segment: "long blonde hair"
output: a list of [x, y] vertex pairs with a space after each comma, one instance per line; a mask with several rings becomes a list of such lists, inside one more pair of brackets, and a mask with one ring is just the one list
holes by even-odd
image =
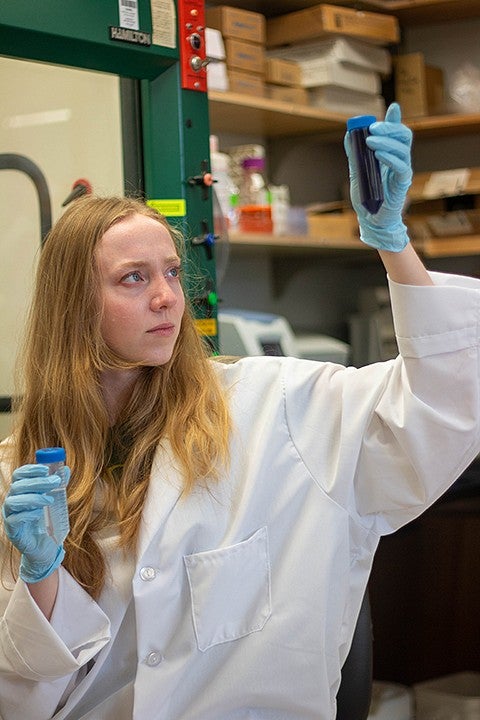
[[93, 597], [98, 597], [105, 580], [105, 560], [95, 537], [112, 511], [119, 523], [122, 548], [129, 552], [135, 549], [154, 453], [162, 437], [168, 439], [184, 476], [184, 493], [190, 492], [196, 483], [216, 480], [220, 468], [228, 462], [230, 419], [227, 402], [206, 348], [198, 334], [188, 302], [172, 358], [163, 366], [142, 368], [130, 399], [120, 418], [121, 436], [128, 438], [128, 449], [120, 482], [105, 489], [105, 509], [95, 515], [94, 502], [109, 437], [109, 421], [99, 382], [100, 371], [107, 367], [127, 367], [126, 363], [112, 354], [101, 338], [98, 275], [95, 262], [95, 248], [105, 232], [115, 223], [136, 213], [152, 217], [168, 229], [180, 255], [184, 257], [183, 240], [162, 216], [139, 200], [127, 198], [98, 198], [90, 196], [73, 202], [48, 235], [39, 260], [35, 290], [27, 322], [24, 345], [19, 355], [22, 360], [14, 435], [13, 467], [33, 461], [35, 449], [45, 446], [64, 446], [72, 473], [68, 491], [71, 529], [66, 541], [64, 566]]

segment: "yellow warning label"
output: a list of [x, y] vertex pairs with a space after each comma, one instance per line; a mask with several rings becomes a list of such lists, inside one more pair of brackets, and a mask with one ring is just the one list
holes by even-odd
[[196, 319], [195, 322], [198, 331], [200, 335], [205, 336], [217, 336], [217, 322], [215, 318], [205, 318], [203, 319]]
[[147, 204], [161, 214], [167, 217], [184, 217], [186, 214], [186, 203], [185, 199], [151, 199], [147, 200]]

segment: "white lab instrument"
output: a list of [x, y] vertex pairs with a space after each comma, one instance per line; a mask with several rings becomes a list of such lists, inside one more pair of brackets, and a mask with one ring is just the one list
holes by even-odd
[[224, 355], [245, 356], [271, 355], [282, 356], [291, 356], [315, 360], [336, 362], [344, 365], [348, 362], [349, 350], [349, 345], [339, 340], [323, 335], [295, 335], [291, 326], [285, 317], [274, 314], [237, 309], [224, 309], [218, 313], [220, 354]]

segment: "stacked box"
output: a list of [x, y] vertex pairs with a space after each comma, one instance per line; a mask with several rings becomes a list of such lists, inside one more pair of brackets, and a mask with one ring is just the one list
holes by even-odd
[[225, 91], [229, 90], [229, 85], [227, 73], [225, 48], [222, 35], [219, 30], [206, 27], [205, 33], [206, 56], [209, 62], [207, 66], [207, 82], [208, 88], [212, 90]]
[[220, 30], [224, 37], [230, 37], [265, 46], [265, 41], [266, 23], [264, 15], [256, 12], [243, 10], [225, 5], [210, 7], [206, 9], [206, 20], [207, 26]]
[[300, 76], [297, 84], [308, 90], [309, 104], [332, 111], [352, 115], [368, 113], [383, 117], [385, 110], [385, 104], [381, 94], [383, 79], [391, 74], [392, 64], [390, 52], [385, 48], [373, 45], [364, 41], [347, 38], [334, 38], [298, 43], [268, 51], [269, 60], [296, 62]]
[[373, 114], [380, 118], [385, 114], [385, 103], [381, 93], [383, 79], [391, 73], [391, 59], [389, 51], [384, 47], [392, 43], [398, 43], [400, 38], [398, 20], [393, 16], [380, 13], [362, 12], [349, 8], [326, 4], [322, 4], [267, 20], [267, 44], [269, 56], [297, 62], [301, 69], [301, 87], [308, 89], [309, 103], [316, 107], [346, 115]]
[[267, 47], [271, 48], [303, 41], [315, 38], [338, 36], [346, 36], [364, 40], [373, 44], [386, 45], [400, 42], [400, 30], [397, 18], [391, 15], [380, 13], [358, 11], [354, 9], [326, 4], [321, 4], [266, 20], [266, 39]]
[[381, 76], [386, 77], [390, 75], [392, 68], [392, 61], [391, 54], [387, 48], [374, 45], [365, 41], [344, 37], [335, 37], [335, 38], [305, 41], [286, 46], [273, 49], [268, 51], [268, 57], [272, 56], [296, 61], [304, 63], [328, 60], [335, 61], [349, 67], [355, 67], [378, 72]]
[[266, 23], [264, 15], [256, 12], [242, 10], [234, 7], [223, 5], [205, 9], [207, 26], [221, 32], [225, 46], [225, 59], [230, 91], [260, 96], [265, 94], [265, 41]]
[[351, 117], [357, 115], [372, 115], [381, 120], [385, 114], [385, 102], [383, 96], [350, 90], [335, 86], [325, 86], [323, 87], [313, 88], [309, 90], [309, 99], [312, 106]]
[[394, 61], [395, 77], [395, 98], [401, 106], [405, 118], [433, 115], [444, 113], [444, 85], [443, 70], [438, 67], [427, 65], [422, 52], [417, 52], [397, 56]]
[[273, 99], [295, 104], [309, 104], [309, 99], [307, 90], [301, 86], [301, 70], [299, 65], [295, 62], [278, 58], [266, 58], [266, 81], [267, 95]]

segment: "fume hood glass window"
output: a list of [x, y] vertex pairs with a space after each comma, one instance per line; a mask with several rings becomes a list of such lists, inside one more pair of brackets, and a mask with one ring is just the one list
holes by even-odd
[[[64, 210], [62, 204], [78, 181], [83, 181], [98, 194], [123, 194], [124, 182], [120, 93], [120, 79], [115, 75], [0, 57], [0, 86], [3, 90], [0, 110], [0, 195], [0, 401], [5, 405], [5, 399], [13, 394], [13, 364], [31, 290], [33, 276], [41, 239], [41, 215], [37, 189], [29, 174], [16, 166], [32, 167], [44, 177], [51, 209], [51, 218], [54, 223]], [[0, 412], [0, 440], [9, 432], [10, 417]]]

